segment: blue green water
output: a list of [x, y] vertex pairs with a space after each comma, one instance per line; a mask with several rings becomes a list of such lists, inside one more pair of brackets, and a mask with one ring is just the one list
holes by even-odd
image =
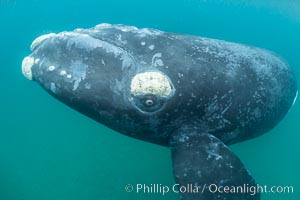
[[[124, 186], [129, 183], [158, 183], [166, 185], [174, 184], [171, 167], [170, 153], [168, 149], [129, 138], [119, 134], [99, 124], [72, 110], [48, 95], [36, 84], [25, 79], [21, 73], [21, 60], [30, 53], [29, 47], [33, 39], [42, 34], [74, 29], [78, 27], [88, 28], [100, 23], [119, 23], [141, 27], [151, 27], [167, 31], [190, 34], [248, 44], [269, 49], [283, 56], [293, 68], [300, 81], [300, 2], [296, 0], [275, 1], [267, 0], [262, 2], [258, 0], [210, 0], [143, 0], [111, 0], [107, 1], [85, 0], [53, 0], [49, 1], [31, 0], [22, 1], [14, 0], [0, 0], [0, 142], [0, 200], [105, 200], [126, 199], [131, 200], [170, 199], [180, 199], [174, 194], [147, 194], [125, 193]], [[261, 137], [232, 146], [231, 149], [238, 155], [260, 184], [284, 186], [294, 186], [294, 193], [264, 194], [262, 200], [300, 200], [300, 124], [300, 106], [298, 102], [280, 124], [274, 129]]]

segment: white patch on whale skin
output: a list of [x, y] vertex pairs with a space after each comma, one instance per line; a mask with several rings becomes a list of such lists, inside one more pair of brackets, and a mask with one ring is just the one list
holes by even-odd
[[101, 63], [104, 67], [106, 65], [104, 60], [102, 59], [101, 58]]
[[102, 23], [97, 25], [96, 24], [95, 28], [108, 28], [112, 27], [112, 25], [108, 23]]
[[120, 44], [126, 45], [127, 44], [127, 40], [123, 40], [122, 37], [121, 33], [120, 35], [119, 33], [116, 37], [119, 43], [122, 43]]
[[152, 66], [155, 67], [160, 67], [164, 65], [163, 61], [160, 59], [162, 56], [162, 54], [160, 53], [156, 53], [152, 58]]
[[[68, 36], [68, 42], [67, 47], [72, 49], [74, 44], [76, 48], [86, 49], [84, 50], [91, 51], [97, 48], [100, 48], [106, 51], [106, 53], [110, 53], [114, 55], [115, 58], [119, 57], [122, 62], [122, 70], [126, 69], [131, 66], [133, 65], [133, 61], [131, 59], [130, 55], [123, 51], [123, 49], [107, 42], [105, 41], [99, 40], [88, 35], [88, 34], [79, 33], [65, 32], [58, 34], [63, 37]], [[106, 62], [102, 62], [103, 65]]]
[[86, 76], [88, 65], [85, 64], [79, 61], [76, 61], [71, 64], [72, 71], [72, 75], [70, 74], [67, 75], [67, 78], [71, 79], [71, 77], [73, 82], [74, 80], [73, 91], [74, 91], [78, 88], [80, 83], [86, 78]]
[[79, 33], [63, 32], [59, 34], [59, 35], [63, 37], [65, 36], [69, 36], [68, 38], [68, 42], [67, 47], [71, 48], [74, 44], [76, 48], [86, 49], [84, 50], [90, 51], [94, 50], [96, 48], [101, 48], [105, 50], [107, 52], [105, 53], [110, 53], [114, 54], [115, 57], [119, 56], [123, 53], [122, 49], [113, 45], [109, 43], [92, 37], [87, 34]]
[[138, 28], [134, 26], [130, 26], [120, 25], [113, 25], [114, 28], [115, 26], [115, 28], [120, 30], [124, 32], [133, 32], [138, 30]]
[[123, 32], [131, 32], [136, 34], [140, 37], [143, 37], [151, 35], [154, 36], [160, 35], [163, 32], [155, 29], [144, 28], [140, 28], [140, 29], [134, 26], [129, 26], [121, 24], [116, 24], [112, 25], [112, 24], [103, 23], [98, 25], [97, 26], [96, 24], [95, 29], [104, 29], [113, 28], [119, 30]]
[[178, 73], [178, 77], [181, 78], [184, 76], [182, 73]]
[[89, 83], [85, 83], [85, 88], [87, 89], [91, 89], [91, 84]]
[[61, 72], [60, 70], [60, 75], [63, 76], [64, 76], [68, 73], [64, 70], [62, 70]]
[[124, 32], [134, 32], [140, 29], [136, 28], [138, 27], [132, 26], [128, 26], [120, 24], [114, 24], [114, 25], [107, 23], [102, 23], [95, 26], [96, 29], [103, 29], [114, 28], [120, 30]]
[[30, 48], [32, 51], [43, 41], [49, 38], [56, 36], [56, 34], [54, 33], [50, 33], [48, 34], [42, 35], [36, 38], [32, 43], [30, 47]]
[[157, 59], [155, 64], [156, 66], [160, 66], [160, 67], [164, 65], [163, 61], [161, 59]]
[[132, 67], [132, 63], [133, 64], [131, 59], [126, 56], [123, 56], [122, 59], [122, 70], [124, 70], [130, 68], [131, 65]]
[[56, 93], [56, 87], [55, 83], [51, 82], [50, 85], [50, 90], [54, 93]]
[[57, 68], [53, 65], [52, 65], [48, 67], [48, 71], [53, 71]]
[[146, 44], [146, 42], [142, 41], [141, 44], [143, 46], [147, 45]]
[[32, 73], [31, 69], [33, 65], [35, 62], [33, 57], [28, 56], [24, 58], [22, 62], [22, 72], [25, 77], [29, 80], [32, 80]]
[[135, 75], [131, 81], [131, 92], [134, 96], [135, 95], [154, 94], [162, 97], [166, 97], [169, 96], [172, 90], [171, 84], [166, 76], [159, 72], [144, 72], [136, 75]]
[[38, 64], [40, 61], [40, 59], [38, 57], [36, 60], [35, 58], [34, 64]]
[[155, 45], [151, 45], [148, 47], [150, 50], [154, 50], [155, 49]]
[[157, 29], [141, 28], [143, 29], [138, 29], [137, 32], [138, 33], [140, 37], [145, 37], [150, 35], [154, 36], [158, 36], [158, 35], [162, 34], [162, 31], [156, 30]]
[[178, 142], [185, 142], [189, 140], [190, 139], [189, 136], [185, 135], [181, 135], [183, 136], [180, 136], [178, 140], [180, 141]]

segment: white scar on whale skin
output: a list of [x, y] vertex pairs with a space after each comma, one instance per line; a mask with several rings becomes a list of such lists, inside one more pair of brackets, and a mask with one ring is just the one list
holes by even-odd
[[77, 90], [77, 89], [82, 81], [85, 80], [87, 72], [88, 66], [89, 65], [84, 64], [80, 61], [76, 61], [71, 64], [71, 69], [72, 67], [73, 71], [72, 75], [70, 74], [67, 75], [67, 78], [69, 79], [73, 78], [72, 79], [73, 82], [74, 80], [73, 91]]
[[[84, 49], [88, 51], [91, 51], [97, 48], [101, 48], [101, 49], [105, 50], [106, 53], [110, 53], [114, 55], [115, 58], [119, 57], [122, 62], [122, 70], [126, 69], [131, 66], [133, 65], [133, 61], [131, 59], [130, 55], [126, 52], [124, 52], [122, 48], [116, 46], [111, 44], [108, 42], [104, 41], [94, 38], [87, 34], [77, 33], [64, 32], [57, 34], [61, 37], [68, 37], [68, 42], [67, 47], [71, 49], [73, 45], [78, 48]], [[101, 63], [105, 65], [105, 62], [104, 61]]]
[[154, 94], [162, 97], [166, 97], [171, 94], [172, 89], [171, 85], [167, 77], [161, 73], [159, 72], [143, 72], [145, 73], [140, 73], [134, 76], [131, 82], [131, 92], [134, 96], [135, 95]]
[[152, 58], [152, 65], [153, 67], [157, 67], [160, 66], [160, 67], [164, 65], [162, 59], [161, 61], [162, 54], [160, 53], [156, 53]]

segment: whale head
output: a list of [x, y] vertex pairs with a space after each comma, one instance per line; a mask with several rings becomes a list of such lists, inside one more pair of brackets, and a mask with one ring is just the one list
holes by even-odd
[[23, 59], [22, 68], [22, 72], [25, 77], [38, 83], [49, 93], [56, 98], [71, 107], [105, 125], [122, 133], [136, 137], [142, 133], [149, 132], [149, 137], [162, 132], [158, 127], [161, 120], [167, 117], [161, 114], [163, 110], [167, 109], [167, 101], [174, 95], [175, 91], [174, 85], [168, 76], [159, 70], [154, 68], [141, 69], [136, 62], [134, 56], [121, 47], [106, 39], [94, 37], [90, 34], [74, 32], [51, 33], [41, 36], [34, 40], [31, 46], [31, 54]]

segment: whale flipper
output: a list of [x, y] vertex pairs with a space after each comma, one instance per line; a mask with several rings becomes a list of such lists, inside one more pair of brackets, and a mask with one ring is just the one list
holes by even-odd
[[[199, 134], [196, 133], [192, 134], [183, 134], [177, 135], [172, 138], [171, 144], [173, 167], [173, 171], [176, 183], [180, 186], [190, 187], [194, 191], [182, 192], [181, 195], [182, 200], [260, 200], [260, 193], [255, 194], [245, 191], [241, 191], [241, 188], [245, 188], [255, 187], [255, 181], [244, 166], [238, 157], [221, 141], [212, 135], [205, 133]], [[226, 186], [232, 190], [228, 193], [224, 192], [224, 187]], [[239, 186], [240, 191], [233, 191], [238, 188]], [[215, 191], [220, 188], [221, 192]], [[194, 189], [198, 187], [199, 191]]]

